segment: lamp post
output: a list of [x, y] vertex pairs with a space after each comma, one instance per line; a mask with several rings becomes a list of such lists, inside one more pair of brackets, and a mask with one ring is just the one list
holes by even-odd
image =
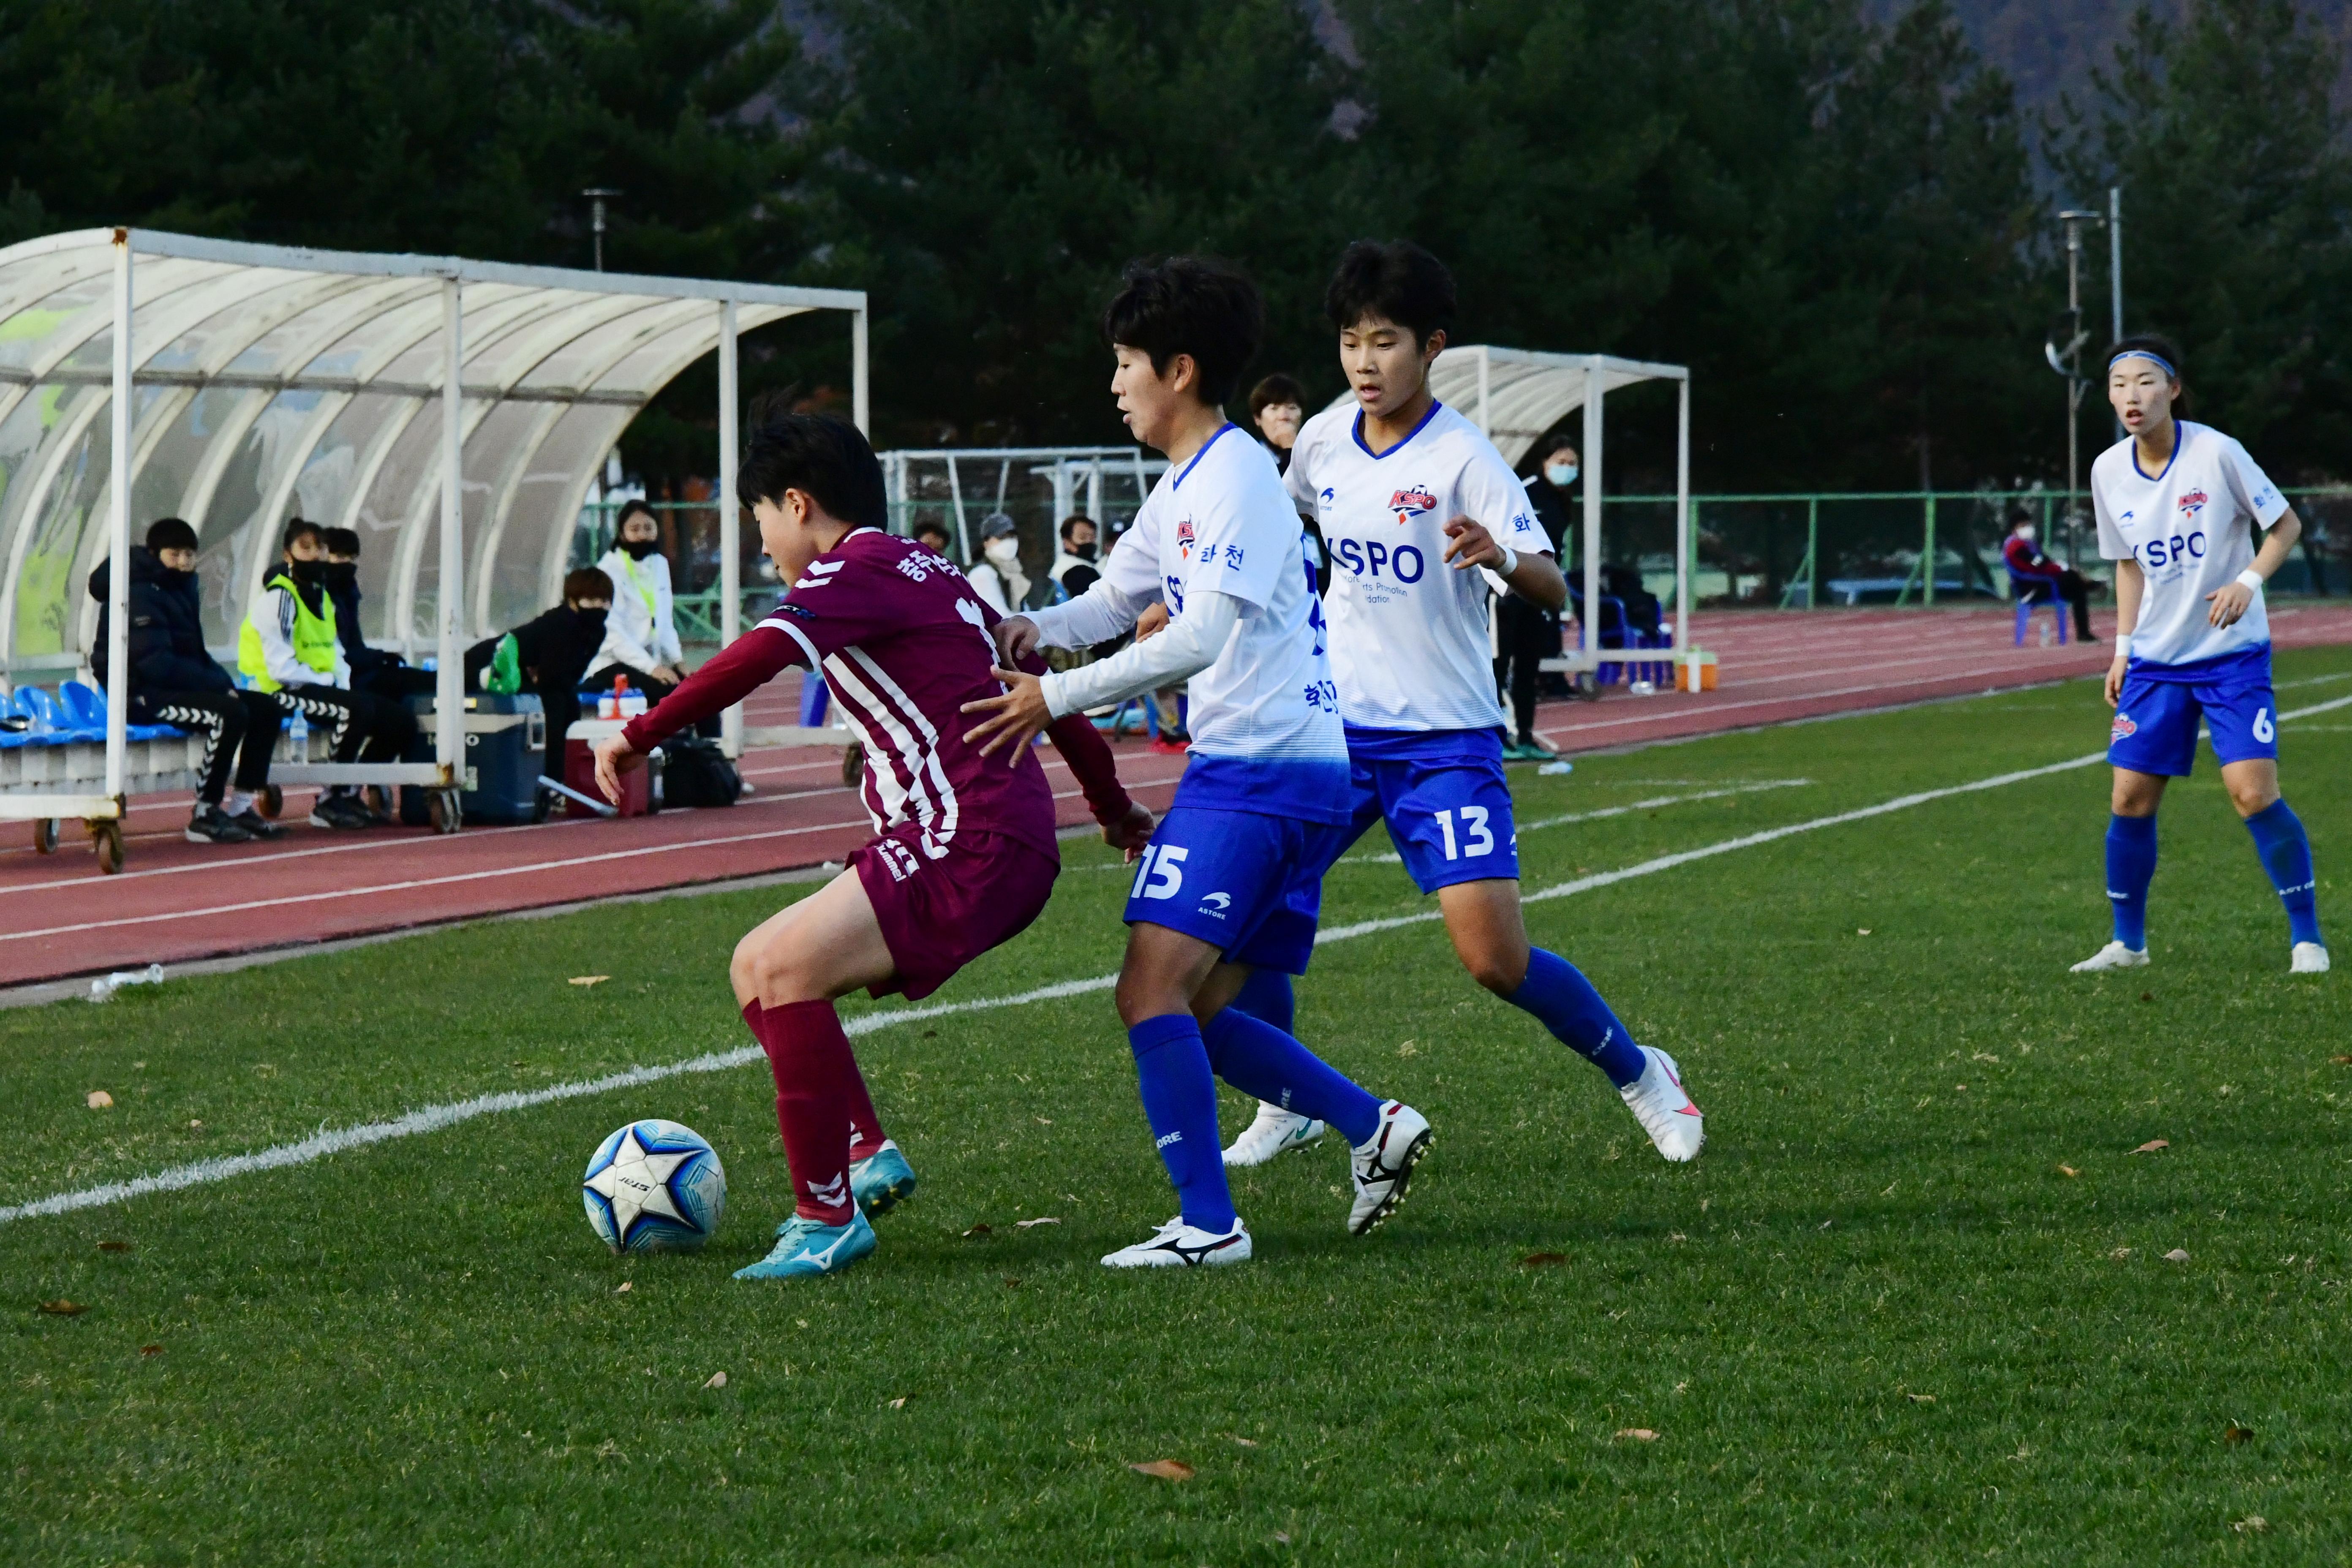
[[2045, 356], [2050, 367], [2067, 381], [2068, 491], [2066, 506], [2067, 548], [2070, 562], [2079, 554], [2079, 406], [2089, 384], [2080, 374], [2081, 354], [2089, 338], [2084, 324], [2081, 297], [2082, 231], [2084, 224], [2105, 225], [2105, 216], [2095, 211], [2068, 209], [2056, 215], [2064, 226], [2068, 277], [2068, 306], [2053, 328], [2062, 323], [2065, 335], [2063, 348], [2055, 330], [2045, 340]]
[[625, 194], [617, 188], [592, 187], [583, 190], [581, 194], [591, 201], [591, 224], [593, 239], [594, 269], [600, 273], [604, 270], [604, 237], [606, 231], [606, 200]]

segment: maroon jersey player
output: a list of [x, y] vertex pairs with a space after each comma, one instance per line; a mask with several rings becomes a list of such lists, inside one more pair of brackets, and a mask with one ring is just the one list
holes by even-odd
[[[831, 416], [756, 414], [738, 491], [757, 515], [763, 548], [792, 588], [776, 610], [597, 750], [598, 783], [616, 801], [620, 779], [667, 737], [733, 704], [791, 665], [820, 670], [866, 752], [862, 794], [878, 836], [852, 853], [841, 876], [757, 927], [737, 945], [730, 969], [738, 1002], [771, 1063], [797, 1206], [768, 1258], [738, 1278], [782, 1278], [835, 1272], [874, 1249], [868, 1219], [913, 1190], [914, 1175], [894, 1143], [885, 1139], [833, 1002], [853, 990], [924, 997], [974, 958], [1020, 933], [1045, 907], [1058, 868], [1053, 793], [1034, 753], [1009, 768], [964, 744], [963, 703], [1001, 694], [990, 627], [997, 618], [950, 563], [919, 543], [888, 534], [882, 469], [856, 428]], [[1133, 851], [1148, 840], [1154, 820], [1120, 788], [1108, 748], [1082, 713], [1050, 731], [1111, 844]]]

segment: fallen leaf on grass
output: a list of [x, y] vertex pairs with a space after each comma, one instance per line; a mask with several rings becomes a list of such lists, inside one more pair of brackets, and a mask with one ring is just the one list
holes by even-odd
[[2163, 1258], [2167, 1261], [2176, 1263], [2182, 1263], [2189, 1260], [2190, 1256], [2185, 1249], [2176, 1248], [2165, 1254]]
[[568, 984], [575, 986], [587, 987], [610, 980], [610, 976], [604, 974], [594, 974], [571, 977]]
[[44, 1314], [66, 1317], [79, 1316], [89, 1310], [87, 1305], [61, 1299], [39, 1303], [39, 1310]]
[[992, 1226], [983, 1221], [975, 1225], [961, 1234], [967, 1238], [989, 1236], [992, 1234]]
[[2251, 1515], [2233, 1522], [2232, 1529], [2241, 1533], [2258, 1533], [2266, 1531], [2269, 1527], [2266, 1519], [2259, 1515]]
[[607, 1439], [593, 1451], [596, 1458], [617, 1458], [625, 1461], [627, 1457], [614, 1439]]
[[2352, 1065], [2352, 1054], [2339, 1054], [2330, 1058], [2331, 1063], [2337, 1065]]
[[126, 1253], [131, 1249], [131, 1244], [119, 1240], [104, 1240], [97, 1244], [100, 1250], [111, 1253]]
[[1272, 1539], [1279, 1544], [1287, 1545], [1291, 1544], [1292, 1539], [1288, 1531], [1276, 1531]]
[[1016, 1289], [1021, 1287], [1022, 1281], [1016, 1277], [1003, 1277], [1003, 1283], [1005, 1289]]
[[2117, 1260], [2126, 1259], [2132, 1253], [2133, 1249], [2128, 1247], [2118, 1247], [2113, 1250], [2110, 1257]]
[[1912, 1393], [1906, 1395], [1906, 1399], [1914, 1404], [1926, 1405], [1932, 1405], [1937, 1403], [1937, 1395], [1923, 1394]]
[[107, 1109], [113, 1106], [114, 1100], [110, 1093], [102, 1089], [89, 1091], [86, 1097], [86, 1102], [89, 1108], [94, 1110]]
[[2144, 991], [2141, 994], [2140, 999], [2143, 1003], [2153, 1002], [2153, 996], [2152, 992]]
[[2160, 1152], [2169, 1147], [2168, 1141], [2162, 1139], [2152, 1139], [2130, 1152], [2136, 1154]]
[[1867, 937], [1872, 933], [1871, 928], [1858, 928], [1856, 935]]
[[1656, 1441], [1660, 1434], [1654, 1429], [1634, 1427], [1617, 1430], [1613, 1435], [1616, 1438], [1633, 1440], [1645, 1443]]
[[705, 1389], [720, 1389], [728, 1385], [728, 1374], [722, 1370], [714, 1373], [702, 1385]]
[[894, 1410], [904, 1408], [907, 1402], [907, 1396], [898, 1396], [887, 1402], [887, 1407]]
[[1522, 1268], [1565, 1266], [1570, 1260], [1565, 1254], [1555, 1252], [1537, 1252], [1526, 1256], [1519, 1261]]
[[1128, 1468], [1143, 1475], [1176, 1481], [1190, 1480], [1196, 1474], [1194, 1468], [1183, 1461], [1173, 1459], [1157, 1459], [1152, 1461], [1131, 1463]]
[[2231, 1445], [2239, 1445], [2251, 1441], [2255, 1434], [2251, 1428], [2232, 1424], [2225, 1427], [2223, 1437], [2225, 1443]]
[[1255, 1447], [1260, 1446], [1257, 1441], [1238, 1435], [1227, 1434], [1231, 1440], [1238, 1446], [1245, 1447]]
[[163, 1353], [163, 1348], [161, 1344], [148, 1344], [141, 1347], [139, 1353], [143, 1357], [150, 1357]]
[[615, 1288], [615, 1293], [625, 1293], [633, 1290], [633, 1282], [625, 1280]]
[[1061, 1224], [1061, 1220], [1055, 1216], [1037, 1216], [1016, 1222], [1016, 1228], [1025, 1229], [1042, 1226]]
[[2069, 1178], [2077, 1178], [2081, 1173], [2078, 1169], [2060, 1163], [2055, 1168], [2059, 1173]]

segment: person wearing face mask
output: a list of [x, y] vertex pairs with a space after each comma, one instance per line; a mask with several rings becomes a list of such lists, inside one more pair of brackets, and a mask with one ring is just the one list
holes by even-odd
[[1001, 512], [989, 515], [979, 525], [982, 559], [965, 574], [977, 595], [1001, 615], [1019, 614], [1026, 605], [1031, 583], [1021, 568], [1017, 526], [1011, 517]]
[[[326, 553], [320, 526], [295, 517], [283, 531], [280, 565], [270, 574], [239, 632], [239, 668], [253, 688], [270, 695], [284, 714], [301, 713], [310, 724], [325, 726], [333, 737], [332, 762], [396, 762], [416, 733], [416, 722], [405, 707], [367, 692], [350, 689], [350, 668], [338, 635], [336, 608], [326, 590]], [[390, 821], [388, 816], [366, 806], [354, 785], [334, 785], [320, 794], [309, 817], [313, 826], [341, 829], [365, 828]]]
[[631, 689], [644, 691], [656, 702], [683, 679], [681, 643], [674, 622], [672, 581], [668, 560], [659, 552], [659, 525], [651, 506], [640, 498], [623, 506], [615, 544], [595, 563], [613, 584], [614, 596], [598, 667], [589, 678], [591, 686], [608, 689], [616, 676], [627, 676]]
[[[128, 722], [168, 725], [205, 734], [205, 752], [186, 837], [190, 841], [231, 844], [278, 837], [286, 831], [254, 810], [254, 795], [265, 786], [281, 719], [278, 706], [263, 693], [241, 690], [205, 649], [195, 567], [198, 538], [190, 523], [168, 517], [150, 525], [144, 548], [134, 548], [129, 555]], [[110, 563], [101, 561], [89, 580], [89, 590], [100, 607], [91, 661], [101, 690], [107, 686], [109, 669]], [[229, 793], [233, 763], [235, 793]]]
[[[563, 779], [565, 741], [571, 726], [581, 716], [580, 686], [605, 639], [615, 589], [608, 574], [593, 567], [572, 571], [563, 581], [563, 604], [513, 629], [523, 675], [523, 689], [539, 697], [545, 718], [547, 741], [542, 773], [548, 778]], [[491, 663], [501, 637], [492, 637], [475, 644], [465, 655], [465, 685], [467, 691], [481, 690], [482, 673]]]
[[409, 667], [399, 654], [368, 645], [362, 626], [362, 594], [357, 578], [362, 539], [355, 530], [331, 526], [320, 531], [326, 556], [325, 590], [335, 607], [337, 635], [350, 669], [352, 689], [397, 701], [414, 695], [432, 695], [436, 689], [434, 673]]
[[2094, 639], [2087, 602], [2092, 584], [2077, 571], [2049, 557], [2036, 543], [2038, 530], [2031, 510], [2021, 505], [2012, 511], [2011, 533], [2003, 546], [2003, 558], [2014, 589], [2021, 599], [2063, 601], [2071, 607], [2076, 639], [2086, 643]]
[[1093, 520], [1080, 513], [1063, 520], [1059, 529], [1060, 551], [1050, 566], [1048, 575], [1066, 598], [1076, 598], [1086, 593], [1098, 578], [1097, 555], [1097, 529]]

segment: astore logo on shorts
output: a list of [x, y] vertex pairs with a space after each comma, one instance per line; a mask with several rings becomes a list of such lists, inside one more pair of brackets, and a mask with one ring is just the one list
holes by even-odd
[[2111, 742], [2134, 735], [2137, 731], [2137, 723], [2126, 714], [2118, 712], [2112, 722], [2110, 735]]

